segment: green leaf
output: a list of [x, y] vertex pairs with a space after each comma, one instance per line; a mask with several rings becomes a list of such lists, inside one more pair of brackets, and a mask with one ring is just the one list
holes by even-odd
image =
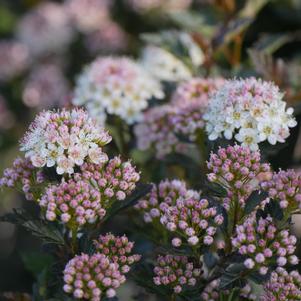
[[292, 34], [284, 33], [276, 33], [274, 34], [266, 34], [261, 37], [256, 43], [253, 47], [256, 50], [262, 52], [266, 54], [272, 54], [276, 51], [281, 47], [295, 38]]
[[48, 270], [46, 269], [44, 269], [39, 275], [37, 279], [37, 281], [33, 286], [33, 292], [32, 301], [43, 301], [46, 299], [47, 295], [47, 286]]
[[107, 210], [107, 213], [104, 219], [104, 221], [106, 221], [115, 215], [119, 212], [128, 208], [136, 204], [138, 201], [140, 199], [151, 191], [152, 187], [152, 185], [151, 184], [147, 184], [139, 183], [133, 193], [124, 200], [122, 201], [116, 201], [112, 207]]
[[260, 191], [256, 190], [255, 192], [254, 190], [246, 201], [246, 204], [244, 210], [244, 214], [247, 215], [251, 213], [255, 208], [257, 206], [264, 200], [268, 197], [268, 193], [264, 191]]
[[270, 273], [265, 274], [267, 275], [262, 275], [257, 272], [255, 272], [251, 274], [247, 277], [251, 280], [257, 284], [262, 284], [267, 281], [268, 281], [270, 277]]
[[214, 33], [215, 29], [215, 26], [208, 24], [208, 20], [206, 20], [206, 16], [202, 15], [197, 12], [196, 12], [184, 10], [182, 11], [170, 12], [168, 15], [174, 23], [187, 30], [188, 31], [193, 31], [200, 32], [205, 36], [209, 38], [211, 38]]
[[206, 265], [209, 269], [212, 269], [217, 263], [217, 259], [211, 252], [207, 251], [206, 253], [205, 251], [203, 258]]
[[256, 17], [256, 16], [258, 13], [270, 0], [248, 0], [245, 5], [243, 9], [239, 12], [239, 16], [242, 17]]
[[12, 213], [5, 214], [5, 215], [0, 217], [0, 222], [8, 222], [17, 225], [23, 226], [27, 230], [33, 235], [40, 238], [46, 243], [61, 245], [65, 244], [64, 238], [60, 231], [54, 224], [48, 223], [40, 219], [36, 219], [31, 216], [25, 211], [21, 209], [14, 209]]
[[223, 25], [216, 36], [213, 41], [214, 47], [217, 48], [222, 47], [222, 46], [227, 44], [232, 41], [235, 37], [239, 35], [247, 29], [251, 24], [253, 20], [253, 18], [239, 18], [231, 21], [226, 27]]
[[23, 262], [26, 269], [31, 272], [34, 276], [38, 277], [38, 275], [42, 272], [45, 267], [49, 268], [53, 261], [53, 259], [49, 254], [41, 253], [31, 252], [29, 253], [25, 253], [21, 254], [21, 257]]
[[269, 214], [274, 218], [280, 221], [282, 220], [284, 216], [283, 211], [280, 206], [278, 201], [274, 200], [270, 200], [270, 201], [266, 206], [266, 210], [268, 214]]
[[227, 267], [221, 278], [220, 285], [220, 289], [224, 289], [229, 287], [235, 283], [236, 282], [242, 279], [242, 274], [246, 269], [246, 268], [243, 263], [234, 263]]
[[207, 180], [206, 179], [205, 186], [210, 193], [211, 195], [223, 198], [226, 197], [227, 197], [227, 191], [224, 187], [219, 184], [214, 182], [210, 182]]

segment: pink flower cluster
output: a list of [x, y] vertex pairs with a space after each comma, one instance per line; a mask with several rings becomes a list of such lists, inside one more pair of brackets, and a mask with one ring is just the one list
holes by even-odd
[[90, 32], [96, 30], [105, 26], [110, 18], [110, 13], [109, 11], [112, 1], [108, 0], [66, 0], [64, 6], [65, 4], [65, 9], [71, 20], [74, 26], [80, 31], [84, 33]]
[[81, 166], [81, 173], [76, 175], [76, 178], [81, 178], [86, 181], [90, 181], [91, 184], [98, 188], [102, 195], [102, 202], [105, 207], [109, 206], [112, 202], [112, 198], [122, 201], [135, 189], [136, 185], [140, 178], [139, 174], [131, 164], [129, 161], [123, 162], [120, 157], [116, 157], [103, 164], [98, 164], [86, 163]]
[[187, 145], [179, 141], [178, 137], [174, 133], [172, 124], [169, 121], [170, 116], [174, 113], [174, 109], [168, 105], [164, 105], [151, 108], [145, 112], [143, 117], [143, 121], [137, 124], [134, 128], [135, 135], [137, 140], [137, 148], [144, 151], [149, 149], [153, 149], [156, 153], [156, 157], [160, 159], [166, 155], [173, 152], [185, 152], [187, 149]]
[[179, 247], [182, 243], [182, 238], [188, 242], [188, 244], [194, 246], [198, 244], [212, 245], [214, 241], [214, 237], [217, 231], [217, 227], [223, 223], [223, 216], [217, 213], [216, 207], [210, 207], [208, 200], [204, 199], [199, 200], [199, 198], [190, 197], [185, 199], [177, 199], [175, 206], [169, 206], [164, 212], [160, 219], [161, 223], [170, 231], [175, 233], [176, 237], [172, 241], [173, 247]]
[[13, 41], [5, 40], [0, 41], [0, 63], [1, 67], [0, 72], [0, 81], [8, 81], [14, 77], [17, 76], [27, 68], [29, 64], [29, 55], [27, 47], [21, 43]]
[[21, 20], [18, 25], [17, 32], [17, 38], [28, 47], [31, 56], [38, 57], [49, 55], [49, 53], [54, 54], [62, 53], [69, 45], [73, 38], [73, 30], [71, 26], [69, 17], [66, 13], [64, 5], [50, 1], [44, 1], [26, 14]]
[[185, 285], [191, 286], [195, 286], [197, 281], [200, 277], [202, 272], [200, 268], [195, 267], [193, 263], [188, 261], [188, 256], [179, 256], [169, 255], [161, 256], [159, 255], [157, 259], [155, 268], [154, 269], [155, 276], [153, 280], [156, 285], [160, 285], [169, 286], [173, 289], [176, 294], [180, 293]]
[[279, 266], [276, 271], [272, 272], [270, 279], [264, 286], [265, 293], [260, 297], [260, 301], [286, 301], [301, 300], [301, 276], [297, 270], [289, 272]]
[[79, 228], [85, 224], [88, 223], [92, 224], [100, 220], [105, 216], [106, 212], [102, 205], [101, 193], [98, 190], [88, 183], [83, 181], [75, 181], [71, 179], [66, 182], [64, 181], [57, 185], [52, 185], [47, 188], [45, 194], [40, 198], [39, 205], [43, 208], [45, 208], [45, 215], [47, 220], [53, 221], [59, 218], [61, 222], [67, 225], [70, 229]]
[[157, 185], [153, 185], [151, 192], [143, 199], [138, 201], [139, 202], [135, 205], [135, 209], [142, 211], [144, 215], [144, 221], [147, 223], [153, 222], [155, 219], [159, 220], [160, 217], [169, 206], [175, 205], [178, 199], [184, 199], [190, 196], [197, 194], [197, 192], [187, 189], [185, 181], [175, 180], [164, 180]]
[[85, 40], [85, 44], [89, 51], [94, 55], [99, 53], [108, 54], [117, 53], [123, 51], [128, 47], [129, 39], [126, 33], [120, 25], [113, 21], [108, 21], [104, 27], [90, 33], [86, 36]]
[[210, 182], [215, 182], [226, 188], [228, 195], [223, 201], [224, 207], [228, 210], [230, 207], [232, 200], [238, 200], [241, 207], [244, 207], [247, 199], [251, 192], [259, 188], [258, 182], [256, 179], [259, 174], [270, 171], [270, 168], [268, 164], [261, 163], [260, 152], [258, 151], [252, 151], [247, 147], [235, 145], [233, 146], [229, 146], [225, 148], [219, 148], [217, 153], [211, 153], [210, 158], [207, 164], [209, 172], [207, 176]]
[[289, 209], [293, 211], [301, 208], [301, 175], [295, 171], [291, 169], [286, 171], [280, 170], [278, 173], [274, 173], [271, 180], [262, 182], [261, 187], [269, 193], [269, 197], [273, 199], [278, 199], [280, 207], [284, 209]]
[[196, 77], [198, 78], [193, 78], [186, 81], [179, 85], [176, 90], [172, 97], [171, 104], [181, 107], [193, 106], [201, 112], [204, 113], [207, 108], [209, 101], [210, 94], [214, 93], [214, 92], [224, 84], [224, 79], [220, 78], [206, 78]]
[[[209, 301], [220, 300], [221, 295], [221, 291], [224, 295], [230, 295], [230, 291], [226, 290], [221, 290], [219, 289], [220, 283], [220, 279], [216, 279], [211, 282], [206, 286], [201, 294], [201, 301]], [[240, 289], [240, 297], [244, 300], [256, 300], [257, 296], [252, 293], [252, 289], [250, 285], [246, 284], [245, 286]]]
[[70, 174], [74, 173], [75, 165], [80, 166], [85, 162], [91, 162], [97, 164], [108, 161], [108, 156], [103, 152], [102, 147], [111, 141], [111, 137], [103, 128], [98, 125], [96, 121], [89, 117], [86, 111], [79, 109], [75, 109], [68, 111], [64, 109], [60, 111], [48, 111], [40, 113], [33, 122], [28, 132], [23, 139], [21, 143], [21, 150], [25, 152], [25, 156], [29, 158], [35, 167], [42, 167], [44, 166], [51, 167], [55, 166], [57, 174], [62, 174], [66, 173]]
[[266, 219], [260, 218], [257, 222], [255, 214], [253, 214], [245, 220], [244, 224], [236, 226], [236, 233], [232, 240], [232, 244], [239, 254], [246, 256], [248, 258], [244, 261], [244, 265], [251, 270], [257, 270], [260, 274], [265, 275], [268, 271], [269, 266], [277, 264], [275, 265], [282, 267], [289, 263], [294, 265], [298, 263], [298, 258], [294, 254], [296, 247], [297, 238], [294, 236], [289, 234], [289, 230], [278, 230], [271, 217], [269, 215]]
[[22, 96], [24, 104], [29, 107], [36, 107], [40, 109], [46, 109], [56, 107], [62, 105], [69, 92], [69, 87], [68, 82], [63, 73], [62, 69], [57, 64], [51, 63], [46, 64], [42, 64], [33, 69], [28, 78], [25, 84], [23, 91], [23, 96]]
[[124, 235], [120, 237], [116, 236], [110, 233], [105, 234], [107, 235], [100, 235], [98, 239], [94, 241], [96, 251], [107, 256], [110, 260], [119, 264], [122, 273], [128, 273], [130, 270], [130, 266], [141, 259], [141, 255], [135, 254], [131, 255], [134, 243], [129, 241], [127, 237]]
[[13, 187], [19, 189], [23, 191], [27, 200], [34, 200], [34, 188], [35, 186], [44, 182], [45, 178], [41, 170], [39, 170], [33, 166], [29, 159], [25, 159], [17, 158], [13, 163], [13, 167], [5, 169], [3, 176], [0, 180], [0, 187]]
[[68, 262], [63, 273], [64, 275], [64, 280], [65, 284], [63, 288], [66, 293], [72, 293], [75, 299], [84, 299], [94, 301], [101, 301], [105, 296], [109, 298], [114, 297], [116, 293], [115, 289], [125, 282], [125, 276], [119, 271], [119, 267], [117, 263], [113, 262], [106, 256], [103, 254], [97, 253], [90, 256], [86, 254], [77, 255]]
[[170, 104], [153, 108], [149, 110], [144, 114], [143, 121], [135, 127], [135, 132], [137, 139], [138, 148], [142, 150], [152, 148], [156, 149], [157, 157], [160, 158], [174, 151], [181, 152], [185, 151], [189, 146], [180, 141], [178, 136], [181, 135], [193, 141], [196, 139], [196, 131], [204, 128], [205, 124], [203, 119], [203, 115], [208, 105], [209, 99], [209, 95], [218, 89], [223, 83], [222, 79], [193, 78], [179, 85], [173, 96]]

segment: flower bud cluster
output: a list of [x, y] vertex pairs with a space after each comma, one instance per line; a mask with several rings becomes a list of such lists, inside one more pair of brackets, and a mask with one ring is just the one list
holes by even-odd
[[86, 254], [77, 255], [67, 263], [63, 273], [65, 285], [63, 287], [64, 291], [73, 295], [74, 299], [84, 299], [94, 301], [99, 301], [106, 297], [110, 298], [116, 295], [115, 289], [125, 282], [126, 278], [119, 270], [119, 266], [116, 262], [111, 262], [107, 256], [103, 254], [97, 253], [90, 256]]
[[150, 193], [146, 195], [144, 199], [137, 201], [139, 202], [135, 205], [135, 209], [142, 211], [144, 216], [144, 221], [147, 223], [153, 222], [154, 220], [159, 219], [166, 209], [170, 206], [175, 205], [178, 199], [184, 199], [193, 195], [198, 196], [197, 192], [189, 189], [186, 187], [186, 183], [184, 181], [176, 180], [163, 180], [157, 185], [154, 184]]
[[175, 205], [167, 208], [160, 219], [161, 223], [170, 231], [175, 233], [175, 237], [172, 241], [173, 247], [179, 247], [182, 243], [182, 237], [188, 244], [193, 246], [199, 244], [209, 245], [213, 244], [215, 235], [217, 231], [217, 227], [223, 223], [223, 216], [217, 213], [216, 207], [210, 207], [208, 200], [191, 197], [186, 199], [178, 199]]
[[5, 169], [2, 178], [0, 178], [0, 187], [7, 187], [21, 189], [24, 193], [27, 200], [34, 200], [34, 186], [35, 186], [44, 182], [45, 178], [42, 171], [34, 167], [29, 159], [25, 159], [17, 158], [13, 163], [13, 167]]
[[163, 256], [159, 255], [157, 259], [156, 264], [154, 270], [155, 276], [153, 279], [154, 283], [159, 286], [159, 285], [170, 286], [176, 294], [181, 293], [185, 285], [191, 286], [195, 286], [202, 273], [201, 269], [196, 267], [193, 263], [189, 261], [187, 256], [181, 256], [167, 255]]
[[39, 204], [45, 211], [46, 220], [53, 221], [59, 218], [60, 221], [65, 224], [71, 229], [75, 228], [79, 228], [85, 224], [88, 223], [92, 224], [100, 220], [105, 216], [106, 212], [102, 205], [101, 198], [101, 194], [98, 190], [88, 183], [84, 181], [76, 181], [71, 179], [66, 182], [64, 181], [57, 185], [52, 185], [48, 187], [45, 193], [40, 199]]
[[140, 260], [141, 256], [137, 254], [132, 254], [132, 250], [134, 246], [134, 243], [129, 241], [128, 238], [124, 235], [120, 237], [116, 236], [110, 233], [105, 234], [107, 235], [100, 235], [98, 239], [94, 241], [94, 246], [95, 244], [96, 251], [107, 256], [110, 260], [119, 264], [122, 273], [128, 273], [130, 270], [130, 266], [136, 262]]
[[301, 300], [301, 276], [298, 271], [287, 272], [284, 268], [278, 267], [276, 271], [272, 272], [270, 279], [264, 286], [265, 293], [260, 297], [260, 301], [292, 301]]
[[268, 269], [271, 265], [284, 266], [289, 263], [294, 265], [298, 263], [298, 259], [294, 254], [296, 247], [297, 238], [294, 236], [289, 234], [289, 230], [278, 230], [271, 217], [263, 218], [261, 217], [257, 222], [255, 214], [253, 214], [245, 220], [244, 224], [236, 226], [236, 233], [232, 239], [232, 245], [238, 252], [240, 254], [246, 257], [244, 264], [248, 269], [257, 271], [263, 275], [267, 274]]
[[[228, 290], [221, 290], [219, 289], [220, 283], [220, 279], [216, 279], [211, 282], [206, 286], [201, 294], [201, 301], [209, 301], [220, 300], [221, 294], [222, 292], [223, 294], [224, 295], [230, 295], [230, 291]], [[256, 300], [256, 295], [253, 294], [251, 286], [247, 283], [245, 286], [240, 289], [239, 296], [245, 300]]]
[[281, 170], [277, 173], [274, 173], [271, 180], [262, 182], [261, 185], [262, 189], [268, 191], [270, 198], [279, 200], [279, 204], [282, 209], [286, 209], [287, 208], [293, 211], [294, 210], [301, 208], [301, 175], [295, 171], [291, 169], [292, 170]]
[[89, 182], [94, 186], [98, 188], [102, 195], [102, 202], [103, 206], [107, 208], [111, 203], [113, 198], [122, 201], [136, 188], [136, 184], [140, 178], [140, 174], [136, 171], [135, 167], [131, 165], [130, 161], [122, 162], [121, 157], [115, 157], [107, 162], [102, 164], [98, 164], [84, 163], [81, 167], [81, 173], [76, 175], [75, 178], [81, 178]]
[[225, 148], [219, 148], [217, 153], [211, 153], [209, 161], [207, 163], [208, 170], [211, 172], [207, 175], [209, 182], [215, 182], [226, 188], [228, 196], [223, 201], [223, 205], [228, 210], [232, 199], [238, 200], [241, 207], [244, 207], [247, 199], [251, 192], [259, 188], [258, 182], [256, 178], [259, 174], [270, 171], [269, 165], [260, 162], [260, 151], [252, 151], [248, 148], [237, 145], [233, 146], [229, 146]]
[[66, 173], [70, 174], [74, 173], [75, 165], [80, 166], [85, 162], [91, 162], [95, 164], [106, 162], [108, 159], [107, 155], [103, 152], [102, 147], [111, 141], [111, 136], [92, 119], [88, 116], [87, 112], [80, 109], [75, 109], [68, 111], [64, 109], [60, 111], [48, 111], [40, 113], [32, 124], [28, 132], [23, 139], [21, 146], [21, 150], [25, 152], [25, 156], [29, 158], [35, 167], [41, 167], [45, 166], [50, 167], [55, 166], [57, 174], [62, 174]]

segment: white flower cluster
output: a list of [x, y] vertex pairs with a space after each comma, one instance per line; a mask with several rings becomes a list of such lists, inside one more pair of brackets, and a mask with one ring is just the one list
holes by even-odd
[[36, 56], [47, 55], [50, 51], [55, 53], [64, 51], [71, 41], [73, 37], [73, 30], [71, 26], [70, 21], [66, 13], [64, 6], [61, 4], [46, 1], [42, 3], [25, 15], [23, 19], [19, 22], [17, 32], [18, 39], [28, 47], [32, 55]]
[[248, 146], [252, 150], [258, 149], [258, 144], [267, 140], [270, 144], [274, 145], [278, 142], [284, 143], [289, 134], [289, 128], [296, 126], [296, 121], [293, 115], [293, 108], [286, 109], [286, 104], [283, 100], [283, 95], [277, 86], [272, 83], [251, 77], [246, 79], [235, 79], [226, 81], [224, 85], [214, 93], [211, 97], [207, 111], [203, 118], [207, 121], [206, 128], [210, 140], [215, 140], [219, 137], [224, 137], [229, 140], [233, 137], [244, 146]]
[[153, 76], [159, 80], [164, 81], [172, 81], [174, 82], [186, 80], [192, 77], [191, 71], [189, 69], [182, 61], [177, 58], [172, 54], [166, 50], [157, 46], [149, 45], [144, 48], [142, 52], [141, 59], [141, 63]]
[[128, 58], [122, 57], [98, 57], [91, 65], [87, 66], [83, 73], [79, 76], [74, 93], [73, 104], [80, 106], [82, 105], [86, 107], [90, 115], [94, 117], [100, 122], [104, 122], [106, 118], [106, 114], [116, 115], [120, 117], [129, 124], [133, 123], [141, 118], [141, 113], [148, 105], [148, 100], [154, 97], [159, 99], [164, 96], [160, 83], [145, 71], [139, 64]]
[[107, 155], [102, 151], [102, 147], [111, 141], [111, 136], [81, 109], [74, 109], [71, 111], [45, 111], [38, 115], [30, 127], [28, 132], [23, 139], [21, 143], [21, 151], [26, 152], [25, 156], [29, 158], [34, 166], [39, 168], [44, 166], [51, 167], [56, 166], [56, 172], [59, 174], [69, 173], [70, 174], [74, 173], [74, 166], [79, 166], [88, 161], [97, 164], [105, 163], [108, 159]]

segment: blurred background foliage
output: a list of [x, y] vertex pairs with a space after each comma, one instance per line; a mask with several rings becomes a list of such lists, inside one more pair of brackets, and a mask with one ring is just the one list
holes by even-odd
[[[135, 9], [125, 0], [111, 0], [110, 19], [119, 26], [123, 33], [126, 41], [122, 44], [115, 43], [109, 50], [105, 42], [91, 51], [85, 42], [86, 33], [77, 32], [71, 42], [68, 50], [63, 53], [46, 55], [42, 58], [34, 59], [24, 71], [8, 80], [0, 81], [0, 172], [9, 165], [18, 153], [18, 141], [36, 112], [47, 107], [30, 105], [22, 100], [25, 84], [33, 69], [42, 64], [55, 61], [60, 67], [69, 87], [73, 87], [76, 77], [86, 63], [90, 62], [96, 55], [111, 54], [124, 54], [137, 57], [144, 42], [158, 43], [171, 51], [176, 55], [182, 55], [172, 42], [164, 39], [163, 30], [177, 29], [187, 31], [201, 48], [204, 55], [204, 63], [197, 73], [204, 76], [218, 74], [226, 77], [254, 75], [276, 82], [286, 94], [285, 98], [295, 108], [297, 120], [301, 120], [301, 0], [196, 0], [186, 9], [172, 9], [159, 6], [152, 9], [143, 11]], [[32, 252], [40, 247], [39, 241], [28, 234], [25, 230], [6, 223], [0, 223], [0, 292], [14, 291], [30, 292], [36, 273], [47, 260]], [[131, 155], [139, 168], [144, 165], [143, 172], [144, 178], [151, 181], [157, 181], [169, 175], [180, 175], [188, 171], [188, 177], [196, 182], [198, 167], [186, 158], [180, 158], [184, 169], [173, 166], [173, 162], [179, 158], [170, 157], [160, 163], [132, 148]], [[15, 39], [17, 26], [23, 16], [36, 7], [42, 0], [0, 0], [0, 42]], [[299, 141], [299, 126], [292, 130], [286, 145], [274, 154], [268, 154], [274, 168], [300, 167], [301, 159], [301, 145]], [[15, 193], [1, 191], [0, 215], [14, 208], [31, 205]], [[121, 217], [116, 228], [128, 230], [126, 218]], [[0, 50], [0, 70], [9, 63]], [[12, 297], [9, 294], [5, 296], [9, 300], [26, 300], [26, 296]], [[108, 35], [108, 39], [112, 42], [117, 37]], [[64, 101], [68, 105], [69, 93]], [[132, 233], [137, 240], [139, 235]], [[140, 247], [147, 249], [146, 244]], [[60, 3], [64, 1], [52, 1]]]

